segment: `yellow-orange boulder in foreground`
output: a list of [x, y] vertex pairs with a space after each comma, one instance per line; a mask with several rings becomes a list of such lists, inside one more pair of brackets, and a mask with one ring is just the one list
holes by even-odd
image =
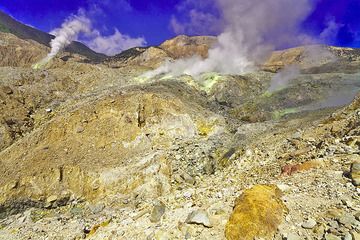
[[236, 199], [234, 210], [230, 217], [225, 229], [225, 235], [228, 240], [252, 240], [256, 237], [261, 237], [266, 239], [270, 239], [276, 231], [278, 226], [283, 221], [284, 214], [287, 210], [285, 206], [280, 198], [282, 193], [277, 186], [271, 185], [257, 185], [252, 188], [244, 191], [242, 195]]

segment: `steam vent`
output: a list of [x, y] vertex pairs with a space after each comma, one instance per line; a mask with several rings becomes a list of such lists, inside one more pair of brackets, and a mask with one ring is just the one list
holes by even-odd
[[239, 240], [360, 240], [360, 15], [360, 2], [352, 0], [335, 1], [285, 0], [218, 0], [198, 1], [194, 0], [48, 1], [4, 0], [0, 2], [0, 240]]

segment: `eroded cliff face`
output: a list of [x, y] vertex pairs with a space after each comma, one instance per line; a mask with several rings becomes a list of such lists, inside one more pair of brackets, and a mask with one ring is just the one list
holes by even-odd
[[[277, 239], [338, 237], [357, 236], [359, 229], [358, 213], [359, 139], [359, 97], [355, 98], [360, 88], [360, 80], [358, 50], [329, 47], [309, 46], [274, 52], [270, 58], [258, 71], [241, 75], [225, 75], [207, 72], [196, 78], [190, 76], [142, 78], [138, 76], [168, 61], [196, 55], [206, 58], [208, 49], [216, 42], [216, 38], [179, 36], [156, 47], [132, 49], [98, 64], [89, 63], [85, 57], [64, 52], [41, 69], [35, 70], [30, 66], [45, 55], [49, 49], [30, 40], [21, 40], [8, 33], [1, 33], [0, 39], [0, 131], [0, 235], [10, 239], [26, 238], [71, 239], [85, 238], [94, 239], [236, 239], [246, 233], [249, 239], [260, 237]], [[285, 76], [289, 79], [278, 86], [274, 81], [285, 77], [280, 72], [292, 65], [297, 65], [297, 70]], [[269, 213], [262, 210], [268, 206], [273, 206]]]
[[[135, 194], [137, 198], [159, 197], [169, 192], [172, 171], [171, 161], [167, 159], [166, 152], [178, 141], [187, 141], [196, 138], [200, 141], [210, 137], [217, 137], [225, 132], [225, 122], [223, 118], [198, 104], [195, 98], [188, 99], [183, 96], [178, 96], [172, 91], [193, 91], [185, 86], [174, 83], [171, 90], [166, 86], [148, 86], [144, 91], [138, 88], [114, 92], [109, 95], [95, 97], [81, 103], [74, 109], [57, 113], [50, 122], [45, 123], [10, 147], [2, 152], [1, 156], [3, 168], [2, 176], [2, 204], [20, 199], [31, 202], [39, 202], [44, 201], [50, 196], [63, 192], [77, 198], [82, 198], [93, 200], [108, 198], [118, 198], [131, 199]], [[199, 159], [196, 164], [203, 164]], [[14, 161], [17, 167], [13, 168]], [[79, 183], [76, 179], [82, 178]], [[190, 97], [196, 97], [196, 93]], [[25, 152], [19, 149], [27, 149]]]

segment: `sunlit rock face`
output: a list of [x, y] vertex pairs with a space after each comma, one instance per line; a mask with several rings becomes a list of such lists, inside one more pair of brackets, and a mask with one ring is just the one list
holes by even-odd
[[[172, 161], [166, 157], [166, 151], [178, 141], [185, 141], [199, 137], [205, 139], [213, 135], [220, 134], [225, 130], [223, 118], [206, 109], [198, 103], [179, 95], [178, 90], [186, 91], [187, 87], [181, 85], [170, 87], [160, 85], [155, 87], [150, 87], [146, 90], [134, 89], [123, 92], [115, 92], [110, 96], [96, 97], [79, 104], [72, 110], [54, 118], [20, 141], [13, 145], [11, 151], [4, 150], [1, 155], [2, 163], [2, 179], [4, 186], [1, 190], [1, 204], [15, 202], [19, 199], [26, 202], [37, 202], [42, 203], [47, 197], [65, 193], [56, 200], [60, 202], [69, 197], [84, 198], [91, 200], [110, 198], [130, 199], [135, 196], [139, 199], [155, 198], [169, 193], [172, 170]], [[15, 170], [12, 166], [14, 161], [17, 165]], [[19, 149], [29, 149], [25, 153]], [[9, 179], [14, 179], [14, 183]]]
[[263, 64], [262, 68], [267, 71], [276, 72], [284, 67], [293, 65], [297, 66], [305, 72], [310, 73], [323, 73], [332, 72], [355, 73], [360, 60], [360, 51], [357, 49], [333, 47], [322, 45], [312, 45], [308, 46], [304, 46], [283, 50], [273, 52], [267, 61]]
[[217, 41], [216, 37], [204, 36], [189, 37], [183, 35], [164, 42], [159, 47], [166, 51], [175, 59], [191, 57], [195, 55], [201, 56], [202, 58], [206, 58], [208, 55], [208, 51]]
[[205, 58], [208, 56], [208, 51], [216, 42], [216, 37], [204, 36], [191, 37], [182, 35], [166, 41], [160, 45], [155, 47], [141, 48], [134, 48], [124, 51], [124, 52], [113, 57], [109, 57], [105, 62], [112, 67], [123, 67], [127, 65], [145, 67], [148, 69], [155, 69], [159, 67], [168, 61], [173, 61], [178, 59], [187, 58], [198, 56]]

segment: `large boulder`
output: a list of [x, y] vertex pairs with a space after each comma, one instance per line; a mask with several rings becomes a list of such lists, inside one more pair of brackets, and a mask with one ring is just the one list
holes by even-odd
[[228, 240], [251, 240], [258, 238], [271, 239], [274, 235], [278, 227], [283, 220], [284, 214], [287, 210], [281, 199], [281, 191], [276, 186], [270, 185], [257, 185], [252, 188], [245, 190], [243, 194], [238, 198], [236, 200], [234, 210], [226, 226], [225, 235]]

